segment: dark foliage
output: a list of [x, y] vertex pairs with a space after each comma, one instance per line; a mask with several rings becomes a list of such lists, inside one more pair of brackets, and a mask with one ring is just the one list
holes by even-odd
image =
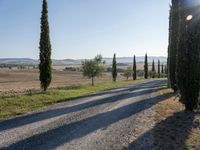
[[147, 54], [145, 54], [145, 58], [144, 67], [144, 78], [147, 79], [148, 79], [148, 58]]
[[40, 78], [41, 88], [45, 91], [46, 91], [51, 82], [52, 78], [52, 68], [51, 53], [51, 49], [50, 36], [49, 31], [48, 14], [48, 10], [47, 1], [45, 0], [43, 0], [42, 14], [41, 21], [41, 27], [40, 44], [40, 48], [39, 46], [40, 52], [40, 62], [39, 66], [40, 74]]
[[136, 80], [137, 78], [137, 72], [136, 59], [135, 55], [134, 54], [133, 61], [133, 80]]
[[117, 74], [117, 65], [116, 58], [116, 54], [114, 54], [112, 65], [112, 74], [113, 82], [116, 82]]
[[155, 78], [156, 71], [155, 70], [155, 64], [153, 59], [152, 66], [152, 78]]
[[172, 89], [176, 92], [177, 91], [176, 74], [176, 61], [177, 57], [178, 43], [178, 35], [179, 23], [178, 6], [178, 1], [180, 0], [172, 0], [172, 4], [170, 14], [170, 32], [169, 37], [170, 35], [169, 50], [169, 56], [168, 60], [169, 66], [169, 73], [170, 85]]
[[158, 60], [158, 78], [162, 77], [161, 76], [160, 67], [160, 60]]
[[[198, 1], [196, 0], [191, 0], [190, 2], [188, 1], [181, 1], [180, 3], [179, 14], [179, 40], [177, 58], [177, 79], [178, 87], [181, 97], [181, 101], [185, 106], [186, 110], [193, 110], [197, 108], [198, 104], [198, 100], [200, 89], [200, 23], [199, 6], [193, 4]], [[188, 20], [188, 16], [190, 16], [189, 18]]]

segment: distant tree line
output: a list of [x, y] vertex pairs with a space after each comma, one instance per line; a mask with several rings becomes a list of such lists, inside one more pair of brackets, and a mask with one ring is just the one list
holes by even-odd
[[13, 69], [11, 68], [25, 69], [33, 68], [33, 69], [37, 68], [37, 66], [25, 64], [20, 65], [18, 64], [0, 64], [0, 68], [6, 68]]
[[181, 95], [180, 100], [185, 106], [186, 110], [193, 110], [198, 107], [200, 88], [200, 24], [199, 5], [195, 5], [200, 2], [197, 0], [184, 1], [182, 0], [172, 0], [171, 5], [169, 21], [169, 37], [168, 60], [168, 74], [169, 84], [172, 89], [177, 92]]
[[[127, 69], [121, 71], [124, 73], [122, 75], [128, 80], [132, 75], [132, 79], [135, 80], [139, 77], [143, 76], [145, 79], [152, 78], [160, 78], [167, 77], [167, 66], [163, 64], [161, 66], [160, 64], [160, 60], [158, 60], [158, 67], [156, 72], [155, 66], [154, 59], [152, 63], [152, 68], [151, 72], [149, 69], [148, 56], [149, 55], [145, 54], [144, 66], [144, 70], [137, 70], [137, 66], [136, 57], [134, 54], [133, 59], [133, 65], [132, 70], [130, 66], [127, 67]], [[112, 66], [113, 66], [112, 72], [113, 78], [114, 83], [116, 80], [117, 75], [118, 71], [116, 58], [116, 54], [114, 54]]]

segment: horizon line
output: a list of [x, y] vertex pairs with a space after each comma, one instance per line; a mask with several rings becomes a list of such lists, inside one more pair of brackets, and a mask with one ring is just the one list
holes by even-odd
[[[24, 57], [0, 57], [0, 59], [28, 59], [39, 60], [39, 58]], [[60, 60], [71, 59], [75, 60], [88, 59], [93, 59], [91, 58], [50, 58], [53, 60]], [[135, 55], [131, 56], [125, 56], [115, 57], [118, 58], [131, 58]], [[155, 56], [151, 55], [147, 57], [163, 57], [167, 58], [167, 56]], [[136, 58], [139, 57], [146, 57], [144, 56], [140, 56], [142, 55], [136, 56], [135, 54]], [[103, 59], [108, 58], [112, 58], [114, 57], [109, 57], [107, 56], [102, 58], [105, 58]]]

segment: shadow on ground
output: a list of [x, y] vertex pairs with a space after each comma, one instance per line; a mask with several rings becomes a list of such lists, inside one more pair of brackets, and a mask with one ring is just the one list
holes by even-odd
[[[69, 107], [60, 108], [54, 109], [49, 110], [20, 117], [15, 118], [0, 122], [0, 131], [2, 131], [18, 127], [32, 123], [55, 117], [74, 112], [89, 108], [108, 103], [113, 103], [111, 102], [119, 101], [127, 97], [127, 94], [128, 96], [133, 98], [137, 96], [145, 95], [145, 94], [161, 90], [167, 88], [165, 87], [159, 86], [167, 81], [164, 80], [161, 80], [157, 81], [152, 81], [145, 83], [137, 84], [137, 86], [128, 86], [124, 88], [120, 88], [92, 95], [93, 96], [88, 96], [87, 98], [94, 96], [101, 96], [106, 94], [110, 94], [119, 93], [118, 95], [113, 96], [109, 96], [105, 98], [94, 98], [94, 100]], [[139, 89], [142, 89], [142, 91], [135, 91]], [[129, 93], [132, 92], [131, 94]]]
[[190, 133], [192, 128], [196, 126], [194, 125], [193, 121], [195, 116], [195, 112], [190, 112], [183, 111], [175, 113], [173, 115], [158, 123], [157, 123], [153, 129], [149, 131], [144, 134], [131, 144], [124, 150], [131, 150], [138, 149], [138, 148], [142, 150], [184, 150], [185, 148], [185, 142], [188, 137]]
[[[8, 147], [2, 149], [10, 149], [8, 150], [16, 149], [14, 150], [23, 149], [37, 149], [42, 147], [40, 146], [45, 146], [45, 149], [53, 149], [59, 146], [71, 141], [85, 136], [99, 129], [102, 129], [107, 127], [121, 120], [125, 119], [142, 111], [150, 108], [157, 103], [168, 98], [172, 96], [172, 94], [168, 94], [170, 95], [165, 95], [153, 97], [148, 99], [144, 99], [135, 103], [133, 99], [133, 103], [121, 107], [114, 110], [99, 114], [76, 122], [68, 124], [66, 124], [57, 128], [50, 130], [44, 133], [39, 134], [18, 142]], [[128, 96], [123, 98], [130, 98], [134, 95], [129, 94]]]

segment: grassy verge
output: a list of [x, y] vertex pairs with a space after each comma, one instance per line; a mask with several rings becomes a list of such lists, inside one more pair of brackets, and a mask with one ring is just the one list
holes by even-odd
[[138, 80], [134, 81], [124, 81], [113, 83], [105, 83], [97, 84], [94, 86], [88, 85], [77, 87], [70, 88], [66, 88], [50, 89], [48, 92], [44, 93], [40, 92], [36, 93], [23, 94], [9, 95], [8, 94], [4, 95], [0, 95], [0, 120], [2, 120], [9, 117], [18, 115], [31, 111], [36, 110], [43, 107], [60, 102], [80, 97], [81, 96], [85, 96], [99, 92], [110, 89], [120, 87], [127, 85], [139, 83], [143, 82], [145, 80]]

